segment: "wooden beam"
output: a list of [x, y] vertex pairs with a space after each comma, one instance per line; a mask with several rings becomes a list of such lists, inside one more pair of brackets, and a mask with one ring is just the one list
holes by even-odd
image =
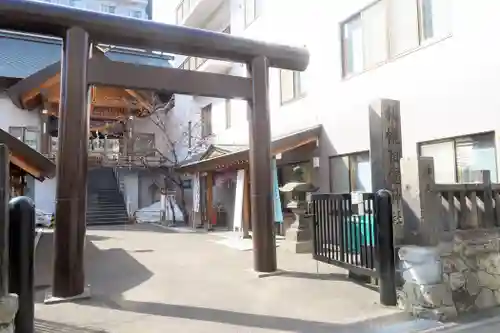
[[60, 74], [56, 74], [56, 75], [50, 78], [41, 85], [35, 89], [30, 90], [30, 91], [22, 96], [22, 103], [23, 105], [27, 105], [31, 99], [32, 99], [39, 95], [42, 89], [48, 89], [57, 84], [60, 83]]
[[[99, 100], [92, 103], [93, 108], [94, 107], [109, 108], [127, 108], [131, 106], [129, 105], [128, 105], [124, 102], [119, 102], [111, 100], [105, 101]], [[50, 97], [47, 101], [49, 103], [59, 103], [59, 98], [54, 97]]]
[[11, 163], [12, 163], [20, 168], [30, 174], [34, 177], [38, 179], [42, 178], [41, 171], [31, 166], [21, 159], [11, 154], [10, 159]]
[[141, 96], [139, 94], [137, 91], [130, 89], [125, 89], [125, 93], [126, 92], [131, 96], [135, 98], [141, 106], [145, 108], [151, 112], [153, 109], [153, 105], [147, 101]]
[[139, 65], [120, 62], [110, 62], [97, 59], [92, 59], [89, 65], [88, 74], [89, 84], [120, 87], [131, 89], [143, 90], [166, 91], [182, 94], [220, 98], [232, 98], [250, 100], [252, 97], [252, 80], [248, 78], [227, 75], [193, 71], [171, 68], [166, 68], [144, 65]]

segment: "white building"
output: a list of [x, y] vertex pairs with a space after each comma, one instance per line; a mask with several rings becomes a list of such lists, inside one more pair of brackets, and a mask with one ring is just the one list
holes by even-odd
[[35, 1], [74, 7], [89, 10], [124, 16], [132, 17], [142, 19], [152, 19], [152, 0], [26, 0], [29, 1]]
[[[500, 96], [495, 89], [500, 83], [496, 70], [500, 67], [500, 42], [490, 35], [500, 24], [494, 15], [500, 7], [496, 1], [438, 0], [295, 0], [182, 0], [176, 10], [177, 24], [221, 31], [229, 26], [231, 34], [268, 41], [308, 47], [311, 55], [309, 68], [302, 74], [270, 69], [272, 135], [277, 136], [319, 124], [323, 126], [317, 183], [323, 192], [348, 192], [352, 190], [370, 190], [368, 104], [379, 97], [399, 100], [401, 104], [403, 156], [422, 154], [435, 157], [437, 182], [471, 181], [471, 170], [491, 169], [493, 181], [498, 179], [497, 132], [500, 126], [495, 116], [500, 108]], [[210, 120], [215, 143], [248, 143], [248, 126], [244, 102], [200, 98], [183, 97], [185, 104], [176, 106], [185, 110], [201, 110]], [[245, 65], [189, 59], [183, 68], [242, 75], [246, 74]]]

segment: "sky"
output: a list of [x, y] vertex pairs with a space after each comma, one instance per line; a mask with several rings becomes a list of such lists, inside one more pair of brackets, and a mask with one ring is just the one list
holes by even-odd
[[160, 22], [167, 23], [175, 23], [175, 7], [179, 4], [180, 0], [153, 0], [153, 20]]

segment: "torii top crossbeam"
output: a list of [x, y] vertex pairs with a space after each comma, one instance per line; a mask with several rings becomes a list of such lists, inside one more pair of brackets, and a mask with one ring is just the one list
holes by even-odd
[[274, 44], [251, 40], [226, 34], [174, 25], [165, 24], [117, 16], [67, 7], [28, 1], [16, 0], [0, 0], [0, 29], [12, 30], [54, 36], [64, 38], [68, 28], [79, 27], [88, 32], [91, 40], [100, 43], [163, 51], [172, 53], [239, 62], [249, 64], [256, 56], [263, 56], [267, 58], [271, 67], [302, 71], [306, 69], [309, 61], [309, 55], [307, 49]]

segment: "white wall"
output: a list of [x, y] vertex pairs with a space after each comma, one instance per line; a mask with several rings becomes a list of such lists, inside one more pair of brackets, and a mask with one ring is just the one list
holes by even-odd
[[[229, 0], [226, 4], [230, 6], [231, 14], [231, 33], [235, 35], [272, 42], [277, 42], [302, 46], [305, 45], [305, 35], [300, 28], [304, 9], [301, 1], [286, 1], [282, 0], [264, 1], [264, 15], [260, 17], [249, 26], [245, 28], [243, 5], [243, 0]], [[311, 111], [313, 106], [310, 98], [306, 98], [282, 108], [280, 101], [280, 82], [279, 69], [270, 69], [270, 99], [272, 130], [273, 137], [292, 132], [317, 124], [319, 120], [316, 112], [303, 112], [304, 108]], [[224, 100], [220, 99], [196, 97], [192, 107], [199, 109], [212, 102], [212, 126], [214, 134], [213, 142], [229, 144], [248, 144], [247, 102], [239, 100], [231, 100], [231, 127], [226, 130], [225, 104]], [[242, 64], [234, 64], [228, 74], [239, 76], [247, 76], [246, 66]], [[178, 64], [183, 63], [180, 58]]]
[[[8, 133], [9, 127], [14, 126], [26, 127], [29, 126], [35, 127], [39, 129], [41, 125], [39, 113], [36, 111], [28, 111], [17, 108], [11, 101], [9, 97], [4, 93], [0, 91], [0, 128]], [[35, 205], [47, 213], [53, 213], [55, 210], [56, 179], [46, 179], [43, 183], [35, 179]]]
[[35, 111], [28, 111], [17, 108], [11, 101], [9, 97], [4, 93], [0, 91], [0, 128], [7, 132], [9, 131], [9, 127], [14, 126], [31, 126], [35, 127], [40, 128], [40, 119], [39, 114]]
[[55, 213], [55, 200], [56, 194], [57, 178], [51, 179], [46, 179], [42, 182], [35, 180], [35, 207], [43, 211], [48, 214], [52, 214]]
[[[310, 54], [310, 64], [306, 72], [308, 80], [308, 92], [305, 98], [280, 106], [279, 70], [272, 69], [270, 75], [270, 100], [273, 136], [320, 123], [324, 126], [325, 134], [321, 144], [322, 149], [321, 172], [326, 185], [328, 176], [328, 156], [368, 149], [368, 104], [376, 98], [388, 98], [400, 100], [401, 106], [404, 156], [416, 154], [417, 142], [500, 129], [497, 115], [500, 109], [500, 95], [497, 91], [500, 84], [500, 39], [490, 38], [500, 25], [496, 15], [500, 8], [500, 2], [487, 0], [470, 1], [464, 0], [452, 0], [453, 36], [416, 50], [376, 68], [344, 80], [342, 76], [341, 58], [340, 23], [373, 1], [371, 0], [333, 1], [329, 0], [282, 0], [264, 1], [264, 14], [247, 28], [243, 26], [243, 0], [231, 0], [231, 21], [233, 34], [268, 41], [308, 47]], [[225, 119], [221, 113], [213, 112], [213, 127], [218, 130], [216, 141], [241, 141], [249, 136], [245, 117], [241, 117], [231, 130], [219, 131]], [[245, 75], [243, 67], [237, 75]]]
[[[127, 16], [131, 16], [131, 11], [141, 11], [144, 19], [147, 18], [146, 10], [147, 4], [146, 0], [142, 3], [138, 1], [120, 0], [80, 0], [75, 2], [75, 7], [94, 11], [101, 11], [101, 4], [116, 6], [116, 15]], [[53, 0], [48, 2], [52, 2], [57, 4], [69, 6], [72, 2], [69, 0]], [[33, 1], [44, 2], [48, 1], [40, 0], [31, 0]]]
[[204, 29], [216, 31], [221, 31], [225, 29], [229, 25], [230, 21], [230, 1], [224, 1], [216, 10], [207, 20], [202, 27]]
[[120, 171], [119, 175], [123, 178], [124, 182], [125, 200], [127, 204], [127, 209], [130, 215], [134, 212], [139, 208], [139, 204], [138, 173], [136, 172], [122, 172]]

